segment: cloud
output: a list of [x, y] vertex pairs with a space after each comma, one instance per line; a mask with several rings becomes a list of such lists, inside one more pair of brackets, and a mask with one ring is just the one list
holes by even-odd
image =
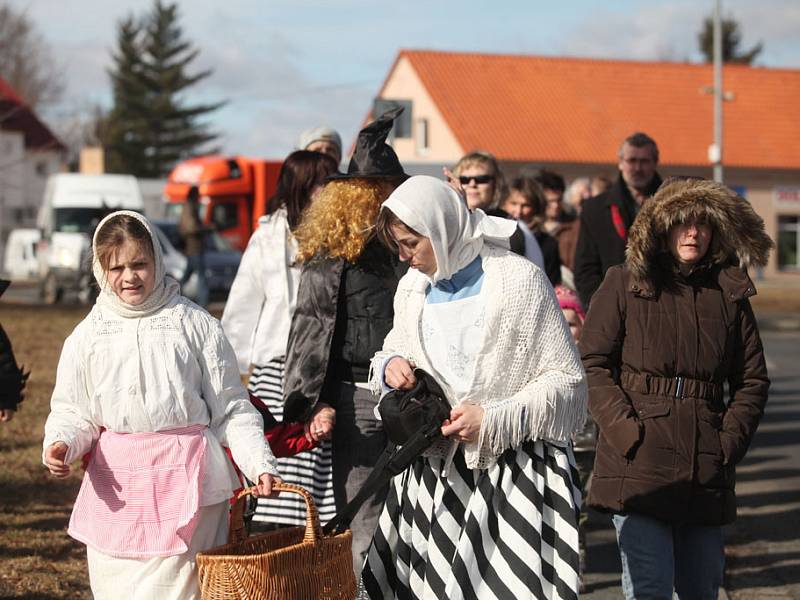
[[[186, 91], [186, 101], [195, 104], [228, 100], [228, 105], [205, 119], [212, 130], [221, 133], [225, 151], [281, 158], [291, 151], [301, 130], [325, 123], [341, 131], [346, 147], [352, 141], [400, 47], [487, 52], [585, 56], [643, 60], [700, 60], [696, 36], [712, 5], [691, 0], [645, 3], [635, 0], [601, 3], [590, 0], [572, 0], [567, 3], [533, 3], [528, 0], [509, 0], [491, 5], [482, 0], [462, 0], [458, 3], [408, 0], [403, 9], [364, 0], [269, 0], [227, 0], [223, 3], [179, 1], [180, 23], [186, 38], [201, 50], [191, 70], [213, 69], [212, 75]], [[56, 2], [49, 0], [6, 0], [33, 19], [63, 66], [68, 87], [60, 112], [74, 114], [95, 102], [110, 105], [110, 85], [106, 72], [115, 43], [117, 21], [129, 14], [143, 15], [152, 5], [152, 0]], [[772, 66], [799, 67], [800, 2], [796, 0], [771, 0], [767, 3], [748, 0], [724, 0], [725, 15], [731, 14], [741, 23], [744, 49], [762, 40], [765, 48], [757, 63]]]
[[[639, 60], [701, 60], [697, 39], [704, 19], [711, 14], [711, 5], [705, 6], [684, 0], [667, 3], [636, 5], [631, 11], [620, 7], [598, 9], [587, 15], [576, 29], [562, 39], [561, 51], [566, 55]], [[726, 18], [731, 16], [739, 22], [743, 49], [748, 49], [760, 40], [764, 42], [764, 49], [757, 62], [772, 66], [800, 67], [800, 58], [797, 53], [797, 32], [800, 28], [800, 4], [794, 0], [775, 0], [766, 5], [745, 0], [730, 0], [724, 4], [723, 13]]]
[[[369, 100], [376, 90], [360, 85], [321, 89], [315, 94], [298, 95], [291, 101], [260, 102], [242, 113], [242, 118], [221, 116], [228, 124], [225, 137], [225, 146], [229, 151], [273, 158], [283, 158], [294, 149], [300, 133], [307, 128], [323, 124], [333, 127], [341, 133], [346, 152], [369, 107]], [[232, 107], [224, 110], [236, 110]]]

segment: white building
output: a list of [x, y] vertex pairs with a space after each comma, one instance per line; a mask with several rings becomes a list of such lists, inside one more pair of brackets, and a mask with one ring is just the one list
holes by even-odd
[[6, 82], [0, 77], [0, 265], [3, 264], [3, 253], [10, 231], [17, 228], [35, 227], [37, 214], [43, 195], [47, 177], [61, 169], [64, 150], [63, 145], [26, 105]]
[[[443, 166], [451, 166], [465, 153], [479, 149], [493, 152], [508, 177], [546, 167], [560, 173], [569, 181], [580, 176], [617, 177], [617, 152], [622, 139], [636, 131], [646, 132], [657, 141], [660, 151], [659, 173], [663, 176], [680, 175], [712, 177], [707, 148], [713, 139], [712, 65], [696, 64], [406, 50], [400, 52], [375, 100], [374, 115], [395, 104], [407, 108], [395, 123], [392, 144], [407, 173], [441, 175]], [[800, 137], [800, 70], [764, 68], [730, 64], [724, 66], [724, 125], [723, 152], [725, 183], [749, 200], [765, 222], [768, 233], [778, 244], [763, 275], [795, 280], [800, 276], [800, 153], [797, 142]]]

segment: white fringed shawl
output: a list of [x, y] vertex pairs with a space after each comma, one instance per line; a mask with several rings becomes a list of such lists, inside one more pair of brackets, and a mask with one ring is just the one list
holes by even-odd
[[[543, 272], [527, 260], [495, 246], [485, 245], [480, 253], [485, 277], [483, 285], [486, 296], [486, 323], [472, 388], [463, 400], [481, 405], [485, 411], [478, 442], [464, 445], [466, 463], [469, 468], [489, 468], [505, 450], [527, 441], [540, 439], [566, 445], [573, 433], [583, 427], [586, 411], [587, 385], [579, 355], [552, 288]], [[391, 354], [400, 354], [430, 372], [431, 365], [421, 343], [420, 330], [421, 314], [430, 280], [416, 270], [409, 270], [400, 282], [394, 300], [394, 323], [381, 351], [373, 358], [370, 385], [374, 393], [381, 393], [381, 362]], [[456, 442], [441, 442], [427, 453], [447, 457]], [[446, 382], [443, 387], [452, 405], [453, 394]]]

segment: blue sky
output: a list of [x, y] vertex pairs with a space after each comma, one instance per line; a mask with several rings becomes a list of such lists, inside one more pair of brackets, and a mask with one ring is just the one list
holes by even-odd
[[[652, 60], [699, 61], [696, 38], [703, 17], [712, 11], [713, 0], [631, 1], [600, 2], [585, 0], [568, 0], [559, 2], [405, 0], [401, 2], [297, 0], [184, 0], [178, 2], [184, 34], [202, 50], [195, 64], [197, 69], [212, 68], [215, 74], [193, 88], [187, 100], [194, 103], [228, 99], [228, 104], [209, 118], [210, 127], [221, 134], [220, 142], [226, 152], [281, 158], [291, 151], [300, 132], [311, 125], [328, 124], [339, 130], [346, 145], [351, 141], [400, 48]], [[140, 14], [151, 7], [151, 0], [110, 1], [106, 0], [5, 0], [33, 20], [65, 73], [67, 92], [60, 103], [42, 114], [57, 130], [85, 117], [91, 104], [110, 104], [107, 69], [118, 20], [130, 13]], [[799, 0], [723, 0], [723, 12], [740, 21], [745, 49], [762, 40], [765, 47], [757, 65], [800, 69], [800, 4]]]

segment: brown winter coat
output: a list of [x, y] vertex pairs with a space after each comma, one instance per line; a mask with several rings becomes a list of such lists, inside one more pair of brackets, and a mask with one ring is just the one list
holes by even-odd
[[[722, 186], [707, 181], [669, 182], [643, 208], [632, 227], [625, 265], [612, 267], [592, 300], [580, 344], [590, 389], [589, 409], [600, 429], [589, 505], [615, 513], [637, 512], [675, 523], [719, 525], [734, 521], [736, 514], [735, 467], [749, 446], [765, 407], [769, 383], [757, 325], [748, 299], [756, 290], [742, 266], [765, 263], [772, 243], [764, 232], [763, 223], [744, 200]], [[711, 246], [704, 260], [686, 277], [680, 275], [665, 245], [667, 231], [693, 214], [705, 217], [715, 227]], [[728, 401], [723, 397], [723, 384], [728, 384]]]

